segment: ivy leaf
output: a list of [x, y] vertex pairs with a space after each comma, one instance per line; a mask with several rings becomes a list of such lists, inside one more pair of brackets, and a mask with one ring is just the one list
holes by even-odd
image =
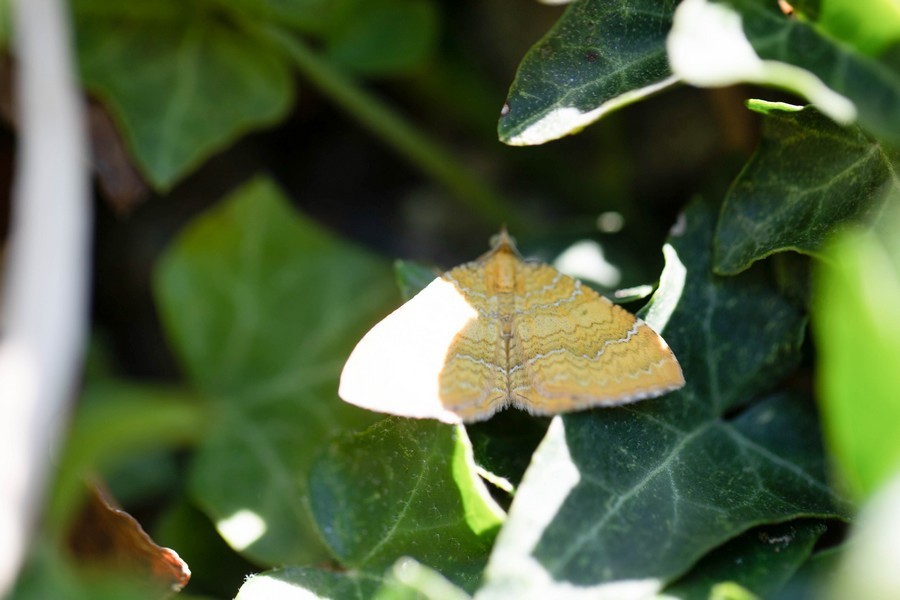
[[[712, 274], [710, 250], [715, 212], [712, 207], [697, 202], [686, 212], [683, 232], [671, 239], [671, 249], [687, 272], [664, 335], [684, 368], [686, 387], [664, 398], [613, 409], [595, 410], [554, 419], [516, 495], [489, 562], [484, 597], [552, 597], [572, 589], [637, 597], [653, 594], [686, 571], [712, 548], [759, 524], [810, 516], [832, 517], [843, 514], [849, 506], [827, 485], [815, 413], [809, 400], [794, 393], [765, 394], [796, 366], [806, 321], [796, 308], [778, 295], [765, 273], [759, 269], [726, 279]], [[658, 297], [673, 293], [671, 284], [659, 289], [653, 303], [667, 304]]]
[[722, 582], [736, 582], [761, 598], [770, 598], [786, 584], [810, 556], [814, 545], [827, 528], [822, 522], [804, 520], [760, 527], [747, 532], [730, 541], [703, 558], [690, 573], [665, 590], [665, 596], [687, 600], [705, 600], [711, 597], [710, 593], [715, 585]]
[[166, 190], [210, 156], [248, 131], [281, 119], [293, 102], [293, 87], [288, 63], [265, 44], [246, 32], [239, 21], [239, 11], [225, 11], [211, 3], [177, 0], [159, 0], [122, 3], [111, 0], [76, 0], [73, 6], [80, 71], [86, 88], [110, 107], [140, 168], [156, 188]]
[[310, 505], [323, 537], [335, 556], [348, 568], [380, 574], [402, 556], [409, 556], [438, 571], [467, 589], [472, 589], [478, 582], [495, 534], [503, 518], [503, 513], [493, 500], [476, 473], [470, 444], [463, 427], [451, 427], [434, 421], [387, 418], [361, 433], [349, 435], [332, 443], [312, 467], [310, 478]]
[[338, 375], [346, 355], [364, 331], [386, 312], [389, 300], [395, 296], [388, 265], [329, 236], [311, 222], [294, 213], [274, 184], [256, 179], [191, 224], [165, 253], [156, 272], [155, 289], [166, 330], [190, 380], [216, 402], [216, 420], [193, 462], [189, 486], [196, 501], [208, 513], [231, 546], [261, 564], [287, 564], [321, 560], [327, 555], [306, 508], [306, 476], [314, 454], [331, 434], [368, 425], [376, 417], [340, 401], [336, 395]]
[[760, 145], [728, 191], [717, 228], [715, 242], [715, 270], [721, 273], [738, 273], [754, 262], [778, 251], [792, 250], [815, 255], [821, 255], [821, 246], [831, 233], [850, 222], [866, 220], [879, 212], [890, 195], [900, 192], [900, 181], [896, 169], [900, 156], [868, 137], [857, 127], [841, 127], [811, 107], [801, 108], [783, 104], [751, 101], [750, 108], [764, 114]]
[[500, 141], [512, 145], [536, 145], [574, 133], [610, 112], [675, 83], [667, 62], [665, 44], [676, 2], [669, 0], [631, 0], [627, 2], [608, 2], [604, 0], [580, 0], [569, 6], [556, 24], [524, 57], [511, 87], [498, 127]]
[[828, 547], [815, 553], [806, 561], [802, 564], [795, 574], [779, 592], [772, 595], [773, 600], [815, 600], [822, 597], [821, 593], [825, 587], [831, 588], [833, 584], [833, 577], [839, 566], [840, 559], [846, 555], [845, 545]]
[[900, 103], [900, 52], [886, 51], [876, 58], [867, 54], [868, 48], [856, 48], [831, 36], [812, 19], [821, 16], [823, 11], [812, 11], [801, 18], [786, 16], [775, 2], [760, 2], [756, 0], [684, 0], [677, 10], [668, 44], [670, 60], [675, 73], [689, 83], [704, 86], [719, 86], [748, 82], [779, 87], [805, 97], [825, 114], [845, 125], [857, 119], [862, 127], [877, 136], [895, 144], [900, 142], [900, 113], [890, 108]]

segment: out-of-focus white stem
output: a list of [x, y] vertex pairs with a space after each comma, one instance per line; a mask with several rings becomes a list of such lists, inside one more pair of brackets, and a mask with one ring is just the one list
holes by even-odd
[[64, 423], [82, 357], [86, 326], [86, 301], [89, 272], [89, 233], [91, 223], [82, 99], [75, 78], [66, 3], [56, 0], [17, 0], [13, 2], [14, 48], [18, 69], [16, 92], [20, 123], [10, 237], [0, 305], [0, 535], [0, 597], [8, 591], [21, 564], [31, 530], [43, 501], [44, 485], [50, 465], [50, 453]]

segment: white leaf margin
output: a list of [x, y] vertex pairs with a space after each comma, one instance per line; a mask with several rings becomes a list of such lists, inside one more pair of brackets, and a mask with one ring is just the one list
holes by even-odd
[[667, 39], [668, 56], [673, 73], [686, 83], [700, 87], [720, 87], [742, 83], [752, 83], [781, 88], [806, 98], [822, 112], [840, 124], [848, 125], [857, 119], [857, 107], [852, 101], [828, 87], [822, 80], [809, 71], [784, 62], [760, 59], [744, 33], [740, 14], [726, 5], [706, 0], [684, 0], [675, 11], [672, 28]]

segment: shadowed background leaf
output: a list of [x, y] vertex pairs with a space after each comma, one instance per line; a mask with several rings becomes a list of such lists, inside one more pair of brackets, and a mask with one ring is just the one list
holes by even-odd
[[291, 209], [274, 184], [260, 178], [240, 189], [212, 210], [196, 219], [169, 248], [158, 267], [156, 282], [157, 298], [172, 344], [181, 357], [189, 379], [216, 403], [215, 425], [193, 461], [189, 486], [196, 501], [217, 523], [223, 536], [237, 549], [262, 564], [289, 564], [319, 561], [328, 556], [305, 508], [306, 474], [316, 450], [331, 434], [371, 424], [375, 416], [342, 403], [336, 397], [337, 377], [347, 353], [364, 330], [387, 311], [389, 301], [395, 294], [388, 265], [354, 248], [346, 246]]
[[144, 0], [123, 4], [100, 0], [77, 0], [74, 4], [81, 75], [87, 88], [109, 106], [120, 125], [139, 167], [156, 188], [166, 190], [211, 155], [220, 150], [247, 131], [282, 118], [293, 102], [293, 86], [287, 62], [263, 43], [242, 31], [236, 15], [210, 3]]

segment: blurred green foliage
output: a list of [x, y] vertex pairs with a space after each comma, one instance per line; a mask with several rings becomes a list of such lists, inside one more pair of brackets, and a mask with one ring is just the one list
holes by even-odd
[[815, 308], [815, 331], [820, 351], [821, 368], [818, 372], [825, 429], [844, 483], [853, 495], [861, 499], [869, 497], [900, 471], [900, 441], [896, 428], [900, 420], [900, 375], [896, 367], [900, 362], [900, 312], [897, 308], [900, 297], [900, 224], [895, 213], [898, 196], [893, 193], [889, 210], [876, 231], [854, 229], [840, 234], [828, 247], [826, 257], [829, 261], [819, 271]]

